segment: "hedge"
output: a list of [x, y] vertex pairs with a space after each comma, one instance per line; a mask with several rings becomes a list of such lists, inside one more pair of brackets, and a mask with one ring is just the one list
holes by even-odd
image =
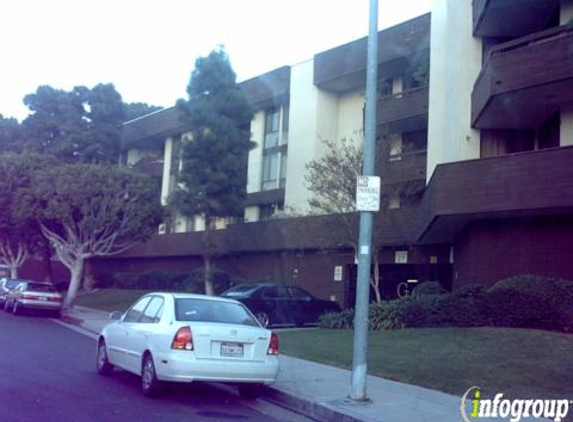
[[[439, 293], [435, 286], [425, 287], [421, 284], [419, 293], [408, 298], [388, 301], [369, 305], [370, 330], [383, 330], [420, 327], [447, 327], [499, 326], [508, 327], [535, 328], [573, 332], [573, 282], [567, 280], [550, 278], [533, 275], [521, 275], [499, 281], [491, 287], [473, 285], [467, 286], [450, 293]], [[325, 328], [351, 328], [353, 324], [354, 310], [346, 310], [338, 314], [329, 314], [321, 318], [319, 326]]]

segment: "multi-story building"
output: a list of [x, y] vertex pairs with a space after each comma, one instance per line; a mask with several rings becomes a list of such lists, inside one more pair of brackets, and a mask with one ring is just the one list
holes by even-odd
[[[383, 204], [377, 216], [377, 241], [383, 292], [392, 297], [398, 282], [408, 280], [439, 280], [449, 287], [469, 283], [490, 283], [518, 273], [535, 273], [573, 278], [573, 267], [566, 264], [573, 245], [573, 149], [566, 146], [573, 143], [573, 31], [568, 24], [573, 16], [573, 1], [559, 0], [438, 0], [429, 14], [379, 32], [378, 170], [383, 182]], [[241, 83], [256, 113], [251, 123], [252, 136], [257, 145], [249, 154], [246, 209], [243, 222], [217, 221], [218, 266], [232, 275], [251, 280], [271, 278], [301, 285], [317, 295], [350, 304], [353, 298], [354, 256], [349, 240], [333, 217], [271, 218], [283, 210], [307, 215], [312, 194], [304, 182], [306, 164], [327, 154], [323, 140], [336, 141], [345, 138], [359, 144], [363, 127], [366, 53], [366, 38], [324, 52], [303, 63], [279, 69]], [[163, 199], [167, 197], [177, 178], [181, 137], [187, 132], [172, 107], [124, 124], [127, 164], [154, 168], [162, 162]], [[189, 220], [178, 218], [161, 228], [163, 234], [117, 258], [97, 262], [96, 267], [138, 271], [162, 266], [185, 271], [201, 265], [199, 242], [203, 227], [200, 217]]]

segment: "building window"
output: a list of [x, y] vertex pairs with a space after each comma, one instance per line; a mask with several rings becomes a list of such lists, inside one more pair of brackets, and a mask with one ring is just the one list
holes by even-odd
[[280, 203], [268, 204], [260, 206], [259, 219], [260, 220], [264, 220], [272, 218], [277, 212], [284, 211], [284, 203], [282, 202], [278, 202]]
[[271, 190], [285, 187], [286, 181], [288, 130], [288, 120], [289, 118], [288, 105], [284, 105], [279, 107], [270, 109], [266, 111], [265, 122], [265, 130], [263, 154], [262, 184], [261, 186], [262, 190]]

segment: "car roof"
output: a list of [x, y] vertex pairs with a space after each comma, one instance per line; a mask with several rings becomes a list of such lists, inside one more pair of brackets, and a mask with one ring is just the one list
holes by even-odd
[[172, 292], [150, 292], [141, 297], [156, 295], [165, 297], [169, 296], [175, 299], [196, 299], [223, 302], [238, 303], [236, 300], [232, 299], [215, 296], [211, 296], [199, 294], [186, 293]]

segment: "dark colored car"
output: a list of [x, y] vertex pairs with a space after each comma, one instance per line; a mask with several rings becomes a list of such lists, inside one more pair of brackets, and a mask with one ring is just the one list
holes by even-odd
[[309, 324], [316, 324], [322, 314], [330, 312], [340, 312], [340, 306], [336, 302], [318, 299], [301, 288], [277, 283], [262, 283], [260, 284], [244, 284], [236, 286], [224, 292], [222, 296], [240, 301], [247, 306], [263, 326], [303, 326]]

